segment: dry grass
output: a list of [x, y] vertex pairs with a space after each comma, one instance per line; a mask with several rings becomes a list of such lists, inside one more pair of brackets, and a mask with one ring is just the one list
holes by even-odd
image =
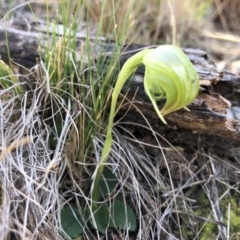
[[[186, 40], [186, 34], [188, 38], [191, 30], [195, 36], [204, 23], [203, 18], [208, 10], [208, 9], [213, 0], [205, 1], [187, 1], [175, 0], [177, 1], [166, 0], [162, 1], [156, 0], [144, 1], [146, 0], [134, 1], [130, 0], [124, 1], [113, 0], [115, 1], [108, 1], [107, 5], [104, 1], [93, 1], [89, 4], [86, 4], [89, 10], [92, 19], [95, 23], [99, 23], [101, 18], [102, 24], [102, 32], [112, 37], [111, 33], [115, 27], [119, 36], [125, 33], [125, 37], [128, 42], [132, 42], [131, 41], [148, 45], [153, 44], [158, 44], [164, 42], [171, 43], [175, 43], [178, 45], [183, 45]], [[129, 8], [131, 9], [131, 13], [128, 18], [127, 21], [123, 22], [123, 17]], [[128, 31], [126, 33], [126, 23]]]
[[[58, 187], [58, 181], [62, 173], [64, 162], [60, 162], [59, 156], [55, 156], [53, 152], [48, 145], [49, 130], [44, 126], [39, 115], [39, 108], [37, 100], [33, 101], [33, 105], [27, 107], [27, 94], [22, 98], [13, 95], [8, 101], [1, 101], [1, 111], [0, 115], [1, 121], [1, 139], [2, 153], [1, 170], [2, 196], [0, 234], [1, 239], [11, 239], [10, 232], [14, 233], [16, 239], [47, 239], [46, 236], [50, 238], [55, 234], [54, 226], [56, 226], [55, 209], [61, 198]], [[21, 113], [16, 105], [21, 103]]]

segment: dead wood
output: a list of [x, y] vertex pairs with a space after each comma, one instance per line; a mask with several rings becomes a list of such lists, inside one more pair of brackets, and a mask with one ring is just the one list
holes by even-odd
[[[140, 112], [147, 117], [147, 119], [154, 130], [160, 134], [173, 144], [190, 148], [195, 148], [214, 149], [215, 153], [223, 152], [231, 155], [237, 152], [232, 150], [238, 148], [240, 143], [240, 121], [236, 119], [229, 119], [227, 113], [227, 109], [231, 112], [231, 106], [239, 106], [240, 83], [240, 79], [234, 75], [228, 72], [219, 72], [215, 66], [208, 58], [206, 52], [196, 49], [183, 49], [196, 68], [199, 75], [201, 87], [198, 97], [188, 107], [192, 111], [188, 112], [183, 109], [168, 115], [165, 117], [168, 123], [167, 126], [160, 122], [151, 104], [146, 100], [147, 96], [145, 95], [142, 82], [143, 80], [143, 69], [137, 70], [138, 76], [134, 76], [130, 83], [131, 88], [127, 98], [132, 98], [138, 88], [138, 93], [136, 94], [134, 106], [128, 109], [129, 105], [125, 104], [119, 112], [119, 118], [128, 124], [135, 123], [146, 126], [146, 120], [141, 116]], [[159, 109], [163, 106], [164, 102], [159, 102]]]

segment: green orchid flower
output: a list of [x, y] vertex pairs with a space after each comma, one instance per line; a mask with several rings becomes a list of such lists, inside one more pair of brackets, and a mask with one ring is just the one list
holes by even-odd
[[[199, 82], [198, 75], [194, 67], [188, 58], [183, 52], [180, 48], [170, 45], [163, 45], [145, 54], [143, 58], [143, 63], [145, 66], [144, 88], [151, 101], [156, 112], [161, 120], [166, 123], [163, 116], [180, 109], [183, 108], [190, 103], [195, 99], [198, 93], [199, 89]], [[161, 100], [159, 99], [166, 98], [166, 102], [163, 108], [159, 111], [156, 101]]]
[[[106, 138], [100, 160], [93, 183], [92, 193], [93, 207], [96, 207], [97, 202], [99, 199], [99, 181], [110, 153], [112, 142], [112, 130], [117, 101], [119, 95], [125, 82], [136, 69], [139, 65], [145, 64], [144, 88], [146, 93], [150, 99], [155, 110], [162, 122], [166, 124], [166, 122], [163, 116], [182, 108], [186, 108], [186, 106], [194, 100], [198, 93], [199, 89], [199, 80], [198, 75], [194, 67], [188, 58], [179, 47], [168, 45], [163, 45], [155, 49], [146, 49], [134, 55], [126, 61], [120, 72], [112, 95], [112, 99]], [[166, 98], [165, 104], [161, 110], [158, 109], [157, 101]]]

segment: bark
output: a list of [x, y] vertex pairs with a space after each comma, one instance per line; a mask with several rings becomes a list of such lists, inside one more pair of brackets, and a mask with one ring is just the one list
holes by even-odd
[[[119, 118], [126, 123], [137, 123], [146, 126], [147, 123], [140, 113], [146, 116], [149, 123], [155, 131], [161, 135], [173, 144], [191, 148], [199, 148], [212, 149], [216, 152], [222, 152], [232, 155], [234, 149], [238, 148], [240, 141], [240, 121], [237, 119], [230, 119], [227, 110], [234, 112], [231, 106], [240, 106], [240, 79], [234, 75], [228, 72], [219, 72], [213, 63], [208, 59], [207, 55], [204, 51], [196, 49], [183, 49], [196, 68], [199, 75], [201, 87], [198, 97], [188, 107], [191, 111], [180, 110], [165, 116], [168, 124], [164, 125], [159, 119], [150, 103], [146, 100], [147, 96], [145, 95], [142, 82], [143, 80], [143, 69], [137, 70], [138, 77], [133, 77], [131, 87], [128, 98], [133, 99], [134, 95], [134, 107], [129, 108], [126, 103], [119, 112]], [[159, 108], [163, 107], [163, 103], [159, 102]], [[136, 95], [136, 89], [138, 89], [138, 93]], [[236, 155], [235, 150], [233, 155]]]

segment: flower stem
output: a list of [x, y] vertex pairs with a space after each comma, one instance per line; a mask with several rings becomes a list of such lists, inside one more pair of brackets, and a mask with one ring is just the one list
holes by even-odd
[[107, 133], [104, 145], [96, 175], [95, 179], [93, 181], [93, 189], [92, 194], [93, 206], [96, 206], [98, 201], [99, 201], [99, 182], [103, 172], [104, 168], [109, 156], [112, 144], [112, 134], [113, 122], [115, 114], [117, 101], [119, 95], [125, 83], [130, 76], [135, 70], [136, 68], [142, 64], [142, 60], [145, 54], [153, 50], [151, 49], [146, 49], [136, 54], [127, 60], [123, 66], [119, 74], [112, 96], [111, 106], [108, 124], [107, 129]]

